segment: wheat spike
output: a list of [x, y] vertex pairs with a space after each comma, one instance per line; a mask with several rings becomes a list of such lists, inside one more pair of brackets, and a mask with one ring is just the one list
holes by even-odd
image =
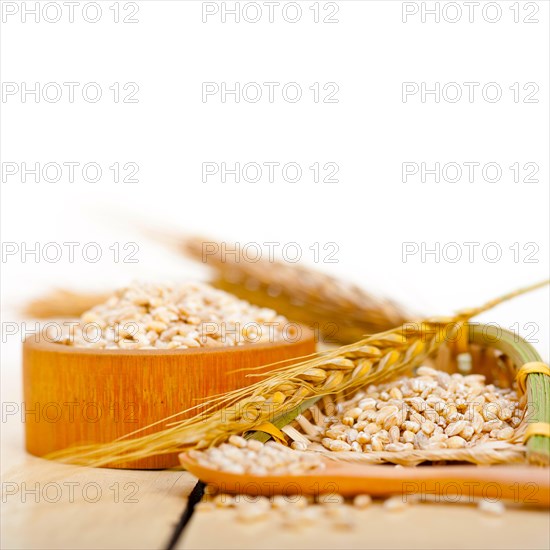
[[24, 308], [24, 314], [30, 317], [39, 319], [48, 318], [77, 318], [83, 313], [96, 305], [105, 302], [112, 294], [101, 292], [94, 293], [90, 292], [80, 292], [63, 289], [56, 289], [27, 303]]
[[[403, 307], [392, 301], [368, 293], [359, 287], [313, 269], [262, 258], [258, 262], [238, 261], [235, 255], [222, 253], [222, 243], [196, 237], [181, 240], [180, 246], [183, 251], [216, 270], [216, 277], [212, 284], [252, 303], [271, 308], [293, 320], [319, 328], [321, 334], [328, 343], [352, 343], [366, 335], [380, 332], [398, 326], [412, 318]], [[234, 245], [225, 245], [230, 249], [234, 249]]]

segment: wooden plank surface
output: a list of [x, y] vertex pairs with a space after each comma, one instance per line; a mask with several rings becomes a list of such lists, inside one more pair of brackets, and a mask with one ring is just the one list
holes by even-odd
[[348, 512], [355, 521], [355, 527], [350, 529], [335, 528], [328, 519], [322, 519], [311, 525], [305, 525], [298, 529], [285, 527], [281, 516], [273, 510], [268, 520], [249, 524], [236, 521], [236, 512], [231, 509], [197, 512], [178, 547], [182, 549], [227, 549], [254, 548], [259, 550], [292, 549], [313, 549], [318, 550], [339, 548], [352, 549], [500, 549], [548, 549], [550, 542], [550, 517], [546, 511], [507, 510], [504, 515], [497, 517], [488, 516], [479, 512], [475, 506], [447, 504], [418, 504], [399, 512], [387, 511], [378, 503], [365, 510], [357, 510], [350, 506]]
[[[183, 471], [149, 471], [94, 469], [61, 465], [28, 455], [23, 449], [23, 424], [18, 416], [11, 416], [2, 423], [2, 524], [1, 547], [7, 549], [159, 549], [164, 548], [186, 504], [186, 498], [197, 481], [194, 477]], [[358, 548], [396, 549], [445, 548], [546, 549], [550, 547], [550, 517], [548, 512], [518, 508], [508, 509], [502, 517], [489, 517], [479, 513], [474, 506], [446, 504], [417, 504], [402, 512], [390, 513], [377, 504], [364, 511], [350, 509], [349, 513], [356, 519], [356, 526], [350, 530], [337, 529], [324, 519], [298, 530], [284, 527], [279, 512], [272, 511], [266, 521], [248, 524], [237, 521], [234, 510], [220, 509], [196, 512], [177, 547], [181, 549], [254, 548], [264, 549], [287, 548], [291, 549]], [[17, 379], [3, 377], [3, 398], [20, 395]]]
[[13, 446], [8, 459], [10, 466], [2, 475], [2, 548], [45, 549], [162, 548], [166, 543], [185, 506], [187, 496], [196, 482], [194, 477], [183, 471], [142, 471], [86, 468], [60, 465], [19, 452], [13, 452]]
[[[186, 498], [197, 481], [193, 476], [183, 471], [146, 471], [110, 469], [98, 469], [63, 465], [29, 455], [24, 450], [24, 426], [20, 415], [8, 414], [2, 420], [2, 484], [1, 547], [8, 549], [120, 549], [134, 548], [139, 549], [164, 548], [186, 504]], [[8, 365], [13, 368], [2, 372], [2, 402], [16, 404], [21, 402], [21, 386], [15, 365]]]

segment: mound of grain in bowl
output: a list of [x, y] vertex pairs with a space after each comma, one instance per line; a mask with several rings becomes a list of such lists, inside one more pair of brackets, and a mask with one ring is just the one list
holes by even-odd
[[491, 384], [486, 385], [484, 376], [477, 374], [465, 375], [448, 373], [424, 366], [417, 369], [416, 376], [401, 378], [393, 382], [377, 385], [371, 385], [348, 402], [340, 404], [321, 435], [323, 446], [332, 451], [353, 451], [358, 452], [427, 450], [468, 448], [488, 442], [513, 440], [524, 413], [524, 403], [519, 401], [516, 392], [510, 389], [501, 389]]
[[78, 324], [74, 325], [58, 341], [62, 343], [78, 347], [113, 349], [181, 349], [205, 347], [234, 346], [253, 343], [263, 343], [287, 340], [294, 342], [297, 338], [298, 327], [271, 309], [255, 306], [228, 293], [202, 283], [188, 283], [175, 285], [163, 284], [136, 284], [118, 291], [104, 303], [96, 306], [82, 314]]

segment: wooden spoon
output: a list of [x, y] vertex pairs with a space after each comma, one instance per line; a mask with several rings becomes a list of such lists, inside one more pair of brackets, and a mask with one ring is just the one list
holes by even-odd
[[400, 495], [404, 497], [428, 497], [431, 501], [458, 502], [459, 496], [470, 501], [475, 497], [491, 501], [504, 500], [531, 506], [548, 507], [550, 503], [550, 469], [527, 466], [428, 466], [396, 468], [388, 465], [361, 465], [323, 459], [326, 468], [299, 475], [273, 475], [261, 476], [228, 473], [200, 466], [185, 453], [181, 453], [179, 457], [181, 464], [191, 473], [204, 482], [215, 485], [220, 492], [253, 495], [296, 494], [315, 495], [331, 493], [346, 496], [365, 494], [376, 496]]

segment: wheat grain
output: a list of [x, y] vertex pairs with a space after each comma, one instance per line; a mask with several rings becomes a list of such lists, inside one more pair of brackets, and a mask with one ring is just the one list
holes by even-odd
[[367, 508], [368, 507], [372, 504], [372, 499], [370, 495], [366, 494], [360, 494], [355, 496], [353, 500], [353, 504], [356, 508], [363, 509]]
[[383, 506], [384, 509], [391, 512], [400, 512], [406, 509], [408, 505], [402, 496], [395, 496], [389, 498], [384, 501]]
[[503, 503], [499, 501], [493, 502], [484, 500], [480, 500], [478, 504], [478, 510], [486, 514], [500, 516], [505, 512], [505, 507]]

